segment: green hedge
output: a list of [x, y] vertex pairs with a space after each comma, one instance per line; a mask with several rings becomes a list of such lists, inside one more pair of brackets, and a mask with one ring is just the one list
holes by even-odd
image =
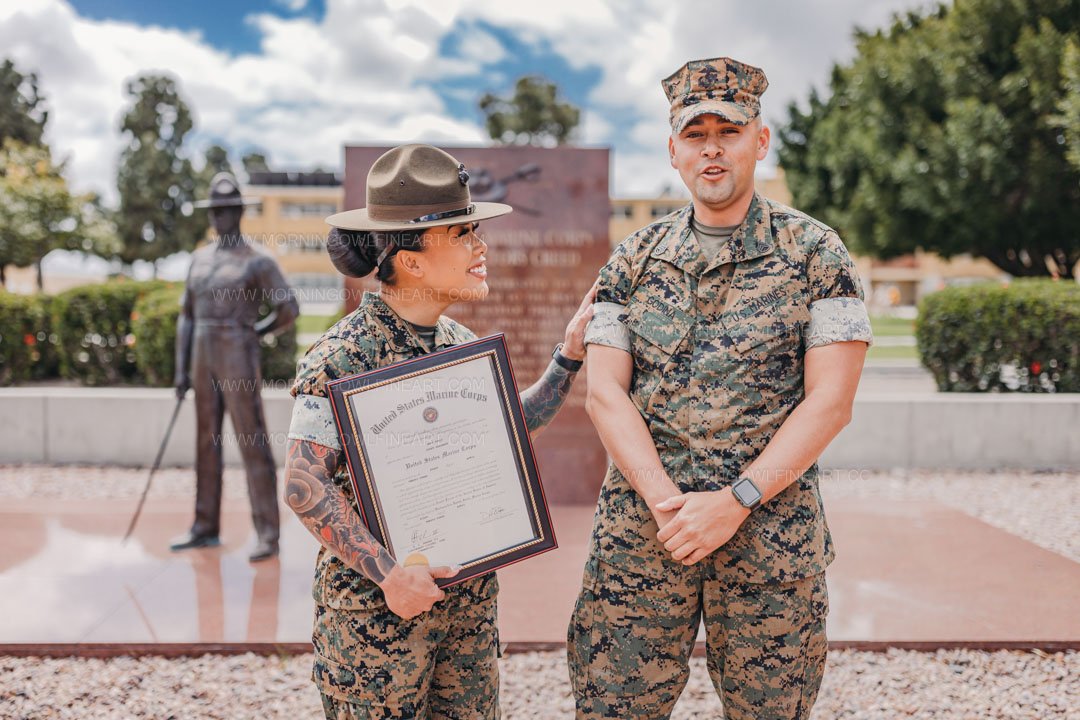
[[59, 341], [61, 375], [66, 378], [77, 380], [87, 385], [110, 385], [137, 382], [137, 374], [132, 327], [132, 314], [137, 301], [149, 293], [169, 285], [161, 281], [136, 281], [121, 279], [104, 283], [80, 286], [56, 295], [52, 304], [52, 319]]
[[962, 392], [1009, 391], [1030, 392], [1080, 392], [1080, 285], [1070, 281], [1018, 280], [1008, 285], [988, 284], [950, 288], [929, 295], [920, 302], [916, 334], [921, 361], [933, 374], [939, 390]]
[[[183, 288], [178, 286], [160, 289], [145, 295], [135, 306], [133, 316], [134, 347], [137, 366], [142, 379], [147, 384], [161, 386], [172, 386], [175, 369], [175, 350], [176, 328]], [[295, 324], [275, 337], [263, 336], [261, 344], [261, 367], [263, 379], [280, 381], [289, 380], [294, 376], [296, 363], [296, 331]], [[264, 315], [270, 311], [268, 306], [261, 309]]]
[[50, 314], [51, 297], [43, 295], [16, 295], [0, 290], [0, 385], [9, 385], [27, 380], [53, 378], [59, 376], [58, 336], [52, 329]]
[[175, 287], [161, 288], [142, 297], [134, 307], [132, 317], [132, 327], [135, 338], [134, 346], [136, 365], [143, 381], [148, 385], [172, 386], [175, 369], [175, 337], [183, 286], [178, 283]]
[[[55, 296], [26, 296], [10, 294], [0, 290], [0, 385], [58, 377], [75, 380], [87, 385], [144, 384], [170, 387], [174, 376], [176, 324], [183, 284], [160, 281], [136, 281], [121, 279], [71, 289]], [[297, 350], [295, 325], [275, 337], [262, 337], [262, 369], [264, 380], [289, 381], [294, 376]]]
[[290, 327], [276, 335], [264, 335], [261, 340], [261, 367], [263, 379], [267, 381], [289, 381], [294, 378], [296, 369], [298, 349], [296, 327], [294, 322]]

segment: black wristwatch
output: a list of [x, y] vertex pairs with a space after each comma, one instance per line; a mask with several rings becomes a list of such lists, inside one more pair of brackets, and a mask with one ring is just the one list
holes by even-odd
[[732, 486], [732, 492], [737, 501], [745, 507], [751, 510], [755, 509], [762, 501], [763, 495], [754, 483], [749, 477], [740, 477]]
[[570, 372], [576, 372], [580, 370], [583, 365], [583, 361], [573, 360], [562, 354], [563, 343], [559, 343], [554, 349], [552, 353], [552, 357], [557, 364]]

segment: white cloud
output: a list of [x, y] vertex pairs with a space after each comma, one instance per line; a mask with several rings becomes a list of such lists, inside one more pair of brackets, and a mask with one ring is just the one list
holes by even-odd
[[[442, 79], [477, 77], [482, 90], [505, 83], [507, 47], [477, 22], [509, 30], [524, 42], [552, 49], [573, 68], [599, 70], [599, 81], [590, 93], [581, 134], [584, 142], [614, 144], [614, 188], [617, 193], [650, 193], [677, 178], [666, 162], [667, 106], [659, 81], [689, 59], [729, 54], [765, 68], [772, 85], [763, 100], [767, 120], [783, 121], [789, 101], [804, 99], [811, 85], [823, 86], [832, 62], [851, 57], [853, 26], [881, 26], [891, 13], [919, 4], [910, 0], [834, 0], [828, 4], [763, 1], [755, 4], [708, 0], [668, 3], [661, 0], [547, 0], [541, 4], [478, 0], [329, 0], [322, 20], [259, 13], [247, 19], [260, 38], [259, 52], [234, 56], [210, 46], [197, 32], [82, 18], [63, 0], [27, 0], [0, 5], [0, 44], [21, 70], [37, 72], [51, 111], [47, 135], [59, 157], [70, 156], [70, 174], [76, 189], [96, 188], [111, 198], [120, 147], [119, 120], [127, 104], [124, 81], [144, 71], [165, 71], [177, 77], [196, 114], [199, 146], [220, 140], [239, 150], [262, 147], [276, 164], [292, 166], [340, 166], [343, 145], [348, 142], [399, 142], [417, 140], [452, 143], [482, 143], [487, 137], [479, 123], [449, 116], [436, 88]], [[447, 32], [454, 32], [448, 57], [437, 52]], [[304, 9], [304, 0], [279, 0], [291, 9]]]
[[481, 142], [485, 136], [479, 125], [448, 116], [441, 98], [433, 89], [426, 71], [435, 61], [438, 42], [445, 29], [438, 19], [421, 8], [403, 7], [393, 12], [379, 1], [331, 0], [323, 21], [259, 14], [247, 19], [261, 35], [260, 53], [232, 56], [207, 44], [198, 34], [111, 21], [81, 19], [63, 0], [30, 0], [17, 6], [0, 7], [0, 45], [23, 72], [36, 72], [51, 110], [46, 136], [60, 157], [70, 157], [69, 173], [76, 190], [94, 189], [114, 200], [116, 164], [122, 145], [118, 130], [121, 116], [129, 103], [124, 91], [126, 81], [143, 72], [165, 72], [179, 79], [182, 93], [195, 112], [198, 136], [192, 138], [197, 146], [222, 141], [240, 150], [254, 146], [267, 150], [273, 162], [285, 165], [339, 167], [345, 142], [398, 142], [426, 139], [442, 142]]
[[462, 56], [479, 63], [488, 64], [494, 64], [506, 58], [507, 52], [502, 43], [490, 33], [478, 28], [471, 28], [458, 36], [451, 45], [460, 50]]
[[582, 114], [580, 133], [581, 141], [587, 145], [598, 145], [612, 143], [614, 127], [601, 113], [586, 109]]

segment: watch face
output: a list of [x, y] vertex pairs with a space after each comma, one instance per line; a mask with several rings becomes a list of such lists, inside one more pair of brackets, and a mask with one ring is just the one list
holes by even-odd
[[755, 504], [761, 500], [762, 496], [750, 479], [745, 478], [737, 482], [733, 487], [733, 493], [742, 504], [749, 507]]

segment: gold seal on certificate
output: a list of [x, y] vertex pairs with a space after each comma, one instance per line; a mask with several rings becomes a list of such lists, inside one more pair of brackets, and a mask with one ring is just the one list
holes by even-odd
[[343, 442], [359, 511], [371, 532], [401, 564], [459, 565], [463, 570], [452, 579], [437, 581], [444, 587], [557, 547], [549, 514], [503, 336], [497, 335], [329, 383], [331, 402]]

